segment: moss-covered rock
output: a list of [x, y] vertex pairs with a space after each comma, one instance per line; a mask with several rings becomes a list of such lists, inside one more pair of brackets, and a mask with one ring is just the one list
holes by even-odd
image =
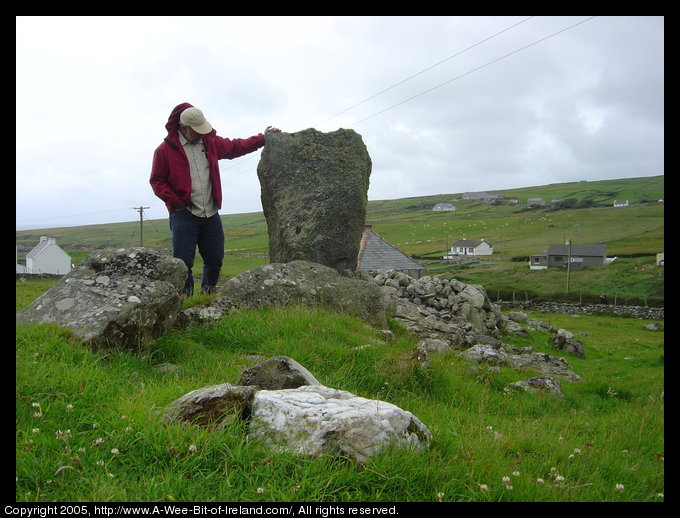
[[272, 262], [281, 263], [302, 260], [326, 265], [340, 272], [355, 272], [359, 247], [366, 215], [368, 189], [372, 163], [361, 136], [352, 130], [342, 129], [328, 133], [308, 129], [297, 133], [271, 132], [266, 135], [266, 144], [257, 170], [261, 186], [261, 198], [269, 235], [269, 255]]

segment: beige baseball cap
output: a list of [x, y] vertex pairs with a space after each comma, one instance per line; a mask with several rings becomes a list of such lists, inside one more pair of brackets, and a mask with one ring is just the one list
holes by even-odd
[[182, 125], [191, 127], [196, 133], [204, 135], [210, 133], [213, 129], [210, 123], [205, 118], [202, 111], [197, 108], [191, 107], [183, 111], [180, 115], [180, 124]]

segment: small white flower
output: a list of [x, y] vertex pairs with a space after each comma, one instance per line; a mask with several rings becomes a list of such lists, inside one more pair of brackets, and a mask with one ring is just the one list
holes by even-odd
[[560, 482], [565, 480], [566, 479], [562, 476], [558, 474], [557, 476], [556, 474], [555, 480], [556, 482]]
[[100, 460], [96, 462], [97, 465], [101, 467], [105, 466], [105, 462], [102, 460]]
[[480, 490], [485, 492], [489, 490], [488, 485], [484, 484], [482, 484], [478, 487], [480, 487]]
[[55, 433], [56, 438], [59, 439], [66, 439], [70, 437], [71, 436], [71, 432], [70, 429], [68, 429], [64, 432], [61, 431], [63, 430], [57, 430]]
[[32, 431], [32, 433], [38, 433], [40, 432], [40, 428], [33, 428]]
[[502, 479], [503, 484], [504, 483], [506, 483], [510, 482], [510, 478], [506, 476], [505, 475]]
[[66, 411], [68, 412], [72, 412], [74, 407], [73, 406], [72, 404], [68, 404], [66, 407]]
[[260, 487], [257, 488], [257, 493], [260, 494], [264, 493], [264, 488]]
[[31, 403], [31, 405], [33, 408], [40, 408], [40, 404], [36, 402]]
[[572, 459], [574, 458], [574, 454], [570, 454], [568, 457], [568, 459]]
[[615, 490], [622, 492], [624, 489], [624, 485], [622, 484], [616, 484], [615, 486]]
[[512, 473], [512, 475], [517, 477], [520, 476], [520, 472], [516, 471]]
[[574, 450], [573, 450], [575, 454], [580, 454], [581, 452], [582, 451], [578, 448], [574, 448]]
[[512, 490], [513, 488], [513, 486], [509, 484], [505, 484], [507, 485], [505, 486], [507, 490]]
[[104, 438], [100, 438], [102, 437], [95, 439], [94, 444], [95, 445], [99, 445], [105, 442]]
[[188, 451], [191, 453], [193, 453], [197, 451], [196, 445], [192, 444], [190, 446], [189, 444]]
[[126, 427], [124, 431], [126, 432], [124, 433], [128, 433], [128, 434], [132, 432], [132, 428], [130, 427]]
[[111, 454], [116, 455], [118, 455], [120, 453], [118, 449], [117, 448], [113, 448], [112, 450], [111, 448]]
[[545, 481], [541, 478], [537, 478], [536, 482], [540, 484], [543, 484], [544, 482]]

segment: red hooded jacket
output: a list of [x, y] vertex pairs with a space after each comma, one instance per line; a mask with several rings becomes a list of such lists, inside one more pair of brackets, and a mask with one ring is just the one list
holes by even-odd
[[[167, 136], [154, 153], [150, 181], [154, 193], [165, 202], [169, 212], [174, 212], [176, 203], [181, 200], [186, 206], [191, 206], [191, 179], [189, 163], [183, 148], [179, 140], [179, 122], [180, 114], [186, 109], [193, 106], [188, 103], [182, 103], [173, 109], [165, 126], [168, 132]], [[250, 153], [264, 146], [265, 142], [264, 136], [260, 134], [246, 139], [227, 139], [216, 135], [214, 128], [210, 133], [203, 136], [203, 140], [206, 150], [209, 166], [209, 174], [212, 186], [212, 195], [217, 206], [221, 209], [222, 193], [218, 160], [226, 158], [231, 159]]]

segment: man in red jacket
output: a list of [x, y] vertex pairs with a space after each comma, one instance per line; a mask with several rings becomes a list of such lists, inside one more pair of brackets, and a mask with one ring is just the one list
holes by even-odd
[[224, 235], [221, 220], [218, 211], [221, 207], [222, 193], [218, 160], [231, 159], [253, 152], [265, 145], [264, 133], [279, 129], [268, 126], [263, 133], [246, 139], [229, 139], [218, 136], [201, 111], [188, 103], [182, 103], [173, 109], [166, 124], [167, 136], [154, 153], [150, 183], [155, 194], [166, 203], [169, 213], [170, 227], [172, 234], [173, 255], [183, 260], [189, 271], [183, 292], [190, 297], [193, 293], [193, 277], [191, 272], [197, 245], [204, 262], [201, 286], [203, 292], [214, 292], [218, 280], [224, 255]]

